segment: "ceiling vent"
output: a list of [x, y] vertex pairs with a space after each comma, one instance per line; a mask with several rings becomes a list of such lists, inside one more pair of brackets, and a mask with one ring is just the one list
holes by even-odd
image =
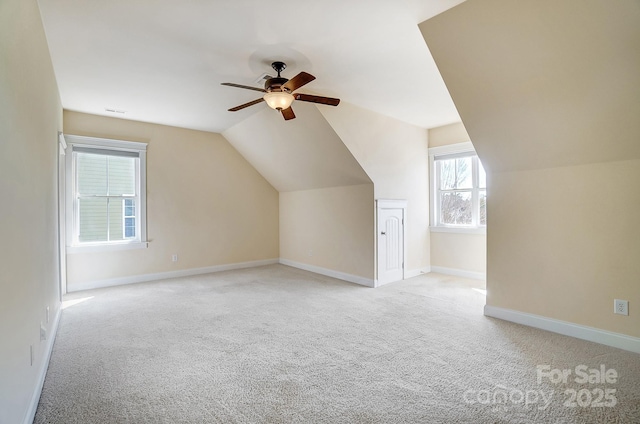
[[264, 73], [254, 81], [255, 83], [261, 85], [259, 86], [263, 86], [266, 80], [273, 78], [273, 76], [272, 76], [265, 72], [266, 73]]

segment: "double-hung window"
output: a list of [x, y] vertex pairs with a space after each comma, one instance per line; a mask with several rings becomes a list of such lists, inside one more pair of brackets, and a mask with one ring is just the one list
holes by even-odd
[[432, 230], [443, 231], [452, 230], [484, 232], [486, 227], [486, 174], [479, 159], [475, 152], [471, 143], [461, 143], [456, 145], [437, 147], [429, 150], [431, 167], [432, 189], [431, 202], [432, 206], [431, 225]]
[[146, 247], [146, 186], [145, 182], [146, 152], [146, 143], [141, 143], [66, 135], [65, 139], [70, 147], [67, 157], [67, 236], [70, 252], [90, 250]]

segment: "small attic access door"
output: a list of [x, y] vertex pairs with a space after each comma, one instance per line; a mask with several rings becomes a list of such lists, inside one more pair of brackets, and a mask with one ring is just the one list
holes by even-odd
[[390, 200], [378, 199], [377, 202], [377, 278], [376, 286], [404, 279], [405, 250], [405, 221], [407, 202], [406, 200]]

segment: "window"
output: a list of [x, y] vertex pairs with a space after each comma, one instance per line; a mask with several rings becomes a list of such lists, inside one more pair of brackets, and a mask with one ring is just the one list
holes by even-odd
[[146, 247], [146, 226], [145, 222], [146, 200], [145, 170], [146, 154], [146, 144], [75, 136], [64, 136], [71, 147], [71, 152], [67, 156], [67, 221], [69, 248], [69, 252], [103, 249]]
[[470, 142], [455, 145], [445, 146], [429, 149], [432, 174], [432, 230], [460, 230], [464, 231], [475, 230], [483, 232], [486, 227], [486, 174]]

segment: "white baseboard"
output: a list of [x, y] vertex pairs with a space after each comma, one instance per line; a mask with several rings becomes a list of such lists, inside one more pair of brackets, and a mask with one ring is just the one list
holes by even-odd
[[634, 337], [599, 329], [536, 315], [503, 308], [487, 305], [484, 306], [484, 315], [548, 331], [610, 346], [637, 353], [640, 353], [640, 338]]
[[462, 277], [467, 278], [481, 280], [486, 280], [486, 276], [485, 273], [469, 271], [458, 269], [436, 266], [431, 266], [430, 272]]
[[268, 259], [266, 260], [261, 260], [220, 265], [199, 268], [195, 268], [165, 272], [130, 276], [103, 280], [91, 281], [68, 285], [67, 291], [70, 292], [100, 288], [145, 282], [204, 274], [230, 270], [248, 268], [279, 263], [279, 259]]
[[[410, 270], [405, 270], [403, 280], [404, 280], [415, 277], [419, 275], [424, 274], [431, 272], [429, 267], [423, 267], [425, 268]], [[389, 284], [397, 281], [396, 281], [380, 282], [380, 281], [376, 279], [374, 283], [374, 287], [377, 288], [387, 284]], [[397, 280], [399, 281], [403, 281], [402, 280]]]
[[279, 263], [285, 265], [300, 269], [335, 278], [369, 287], [374, 287], [374, 280], [363, 277], [345, 273], [312, 265], [302, 263], [282, 258], [280, 258]]
[[432, 272], [432, 270], [430, 266], [428, 266], [423, 268], [411, 270], [407, 270], [406, 269], [404, 278], [407, 279], [415, 277], [419, 275], [424, 274], [431, 272]]
[[47, 343], [45, 347], [45, 354], [41, 361], [39, 370], [38, 371], [38, 378], [34, 392], [31, 399], [29, 408], [24, 419], [24, 424], [29, 424], [33, 423], [41, 395], [53, 348], [54, 343], [57, 333], [62, 310], [62, 305], [60, 304], [52, 324], [51, 330], [47, 339]]

